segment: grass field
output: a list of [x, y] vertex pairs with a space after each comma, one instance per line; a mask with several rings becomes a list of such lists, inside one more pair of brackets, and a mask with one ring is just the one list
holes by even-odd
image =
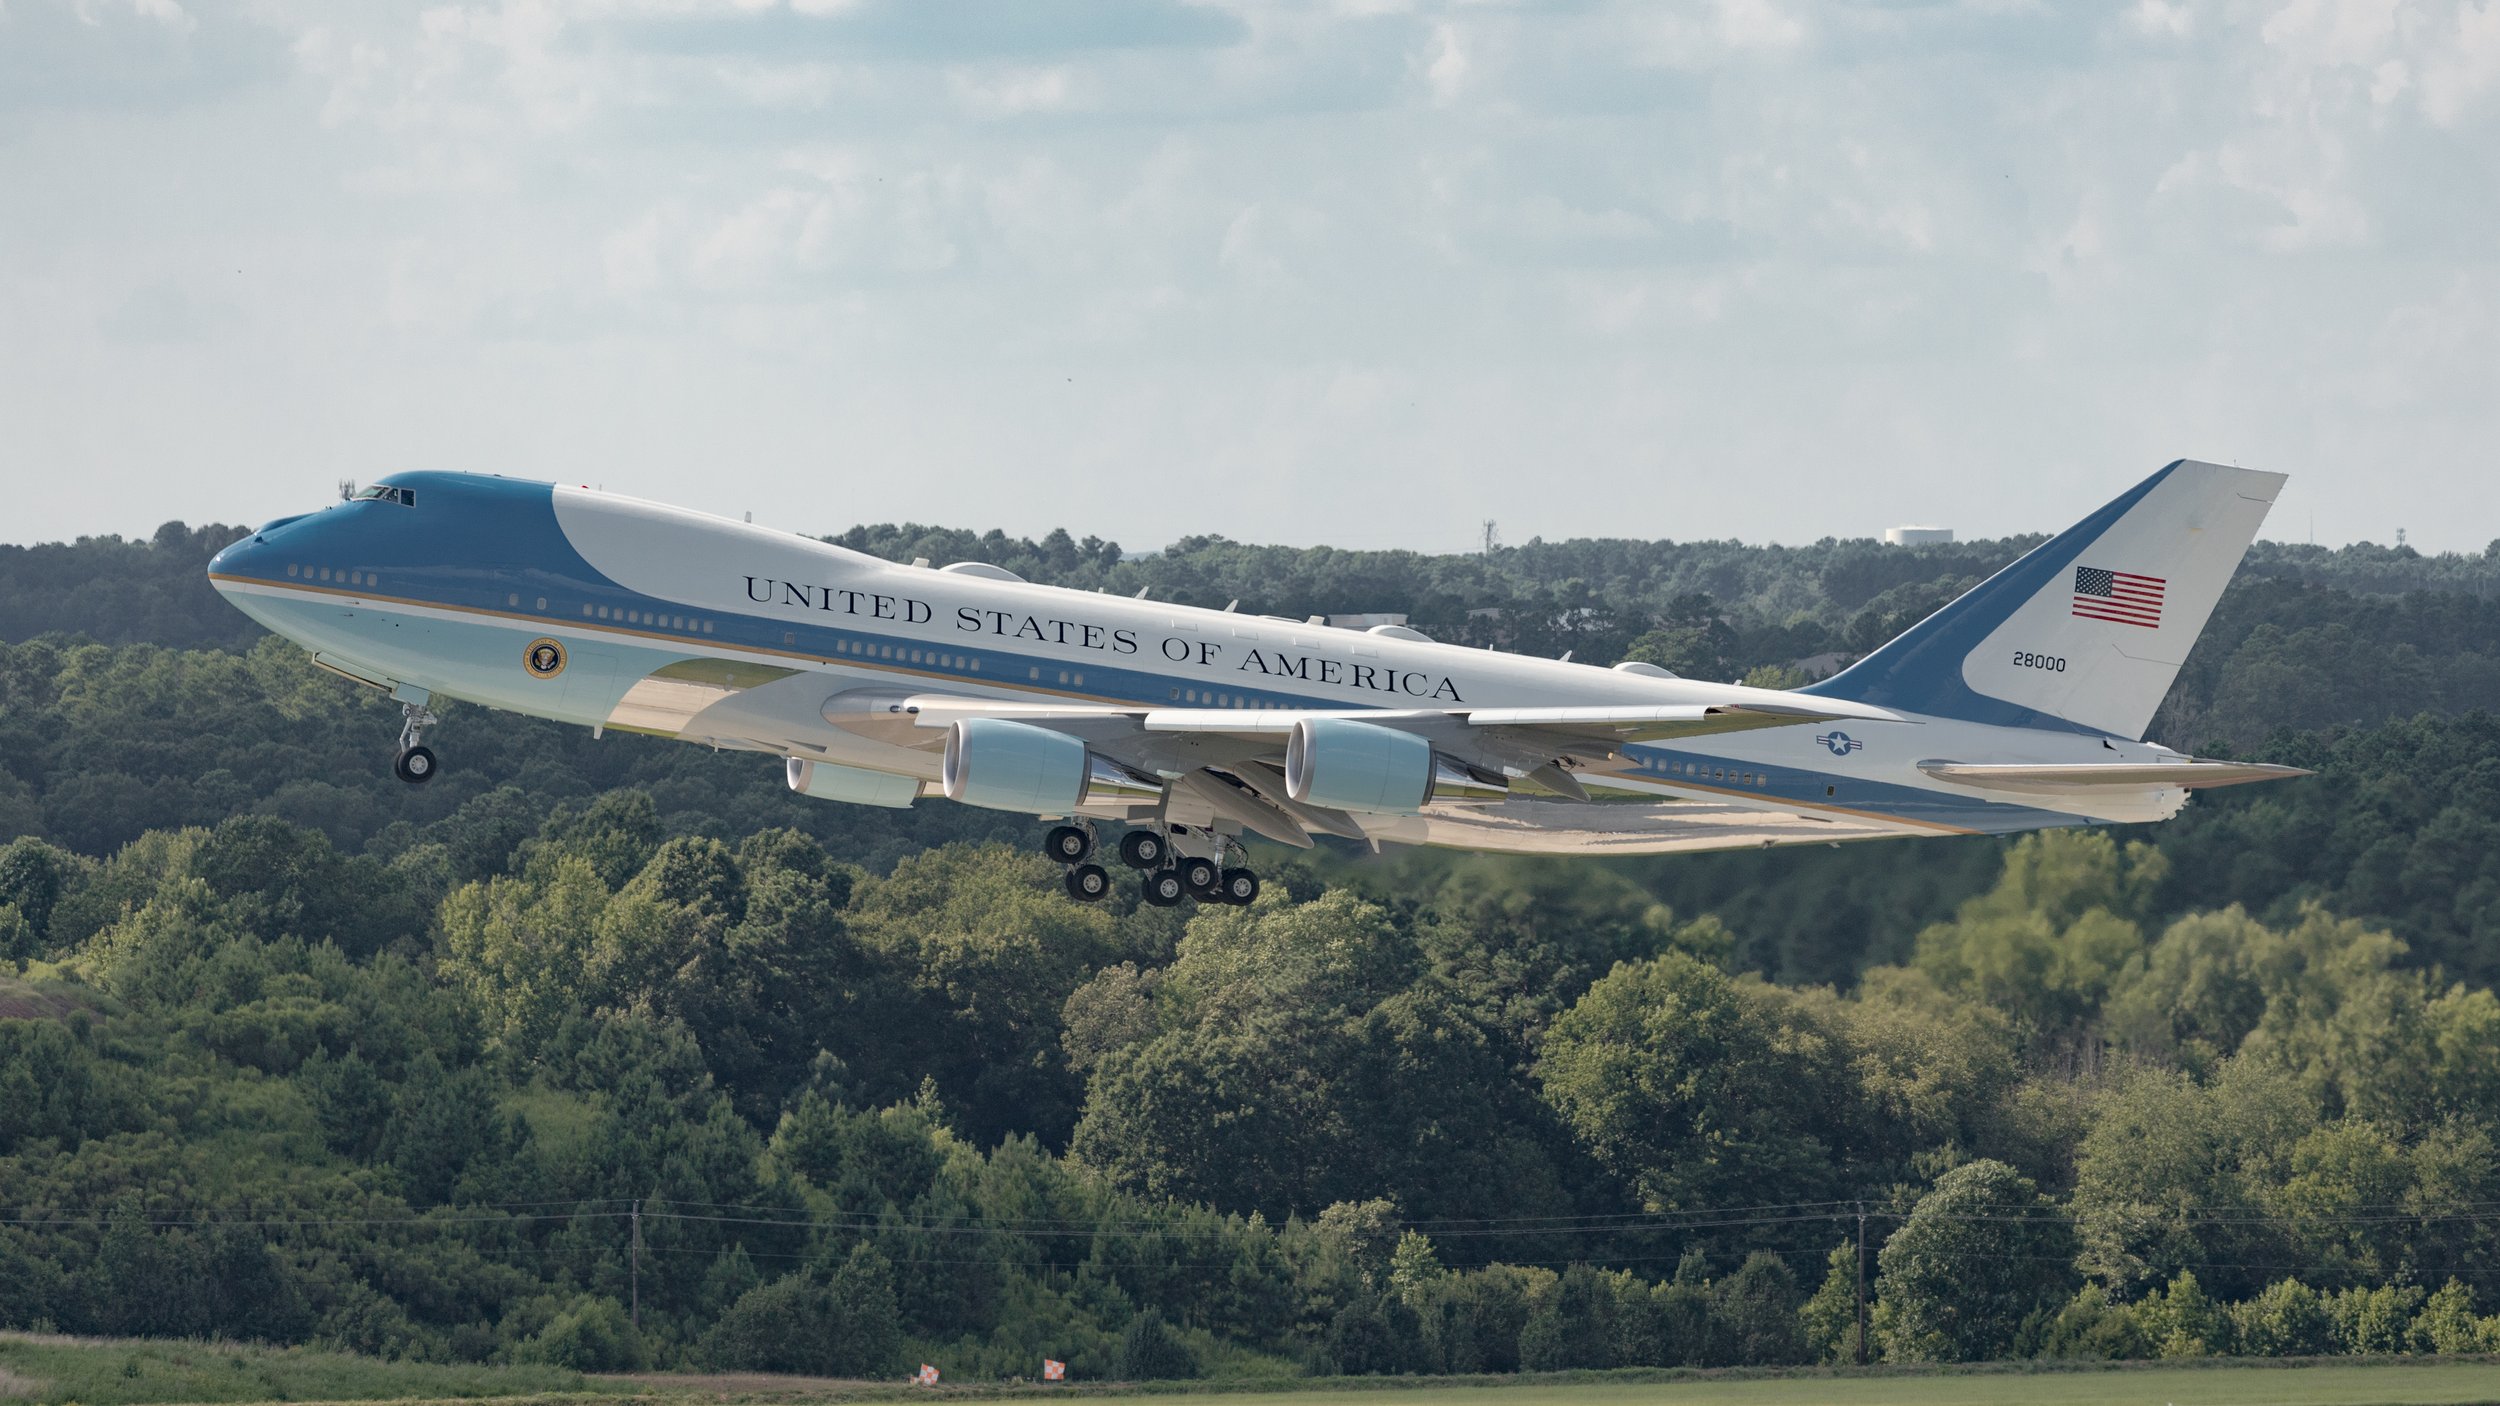
[[926, 1391], [901, 1385], [747, 1375], [704, 1377], [657, 1374], [592, 1378], [555, 1368], [390, 1362], [347, 1354], [217, 1343], [117, 1341], [0, 1332], [0, 1403], [10, 1406], [156, 1406], [160, 1403], [495, 1400], [507, 1406], [697, 1406], [891, 1400], [939, 1401], [1015, 1397], [1165, 1396], [1192, 1406], [1706, 1406], [1910, 1406], [2009, 1403], [2032, 1406], [2500, 1406], [2500, 1360], [2463, 1360], [2125, 1366], [2069, 1369], [1880, 1370], [1872, 1374], [1636, 1372], [1519, 1378], [1379, 1379], [1263, 1383], [1255, 1389], [1174, 1382], [1141, 1389], [1100, 1382], [1051, 1388], [970, 1383]]
[[[83, 1406], [135, 1406], [139, 1403], [298, 1402], [426, 1398], [448, 1399], [507, 1398], [602, 1389], [577, 1373], [550, 1367], [407, 1363], [302, 1349], [276, 1349], [217, 1343], [98, 1340], [0, 1332], [0, 1399], [46, 1404], [76, 1402]], [[608, 1391], [631, 1389], [609, 1384]]]
[[[1393, 1393], [1394, 1402], [1454, 1402], [1479, 1406], [1911, 1406], [2009, 1403], [2032, 1406], [2461, 1406], [2500, 1402], [2500, 1363], [2389, 1363], [1984, 1373], [1764, 1378], [1539, 1382], [1507, 1386], [1427, 1386]], [[1291, 1394], [1292, 1406], [1387, 1406], [1380, 1390], [1318, 1390]], [[1213, 1393], [1189, 1397], [1192, 1406], [1259, 1406], [1262, 1393]]]

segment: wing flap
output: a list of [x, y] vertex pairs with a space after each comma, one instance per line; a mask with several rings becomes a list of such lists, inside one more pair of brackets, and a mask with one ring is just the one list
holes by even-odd
[[2293, 778], [2313, 774], [2305, 769], [2273, 764], [2186, 760], [2173, 762], [2093, 764], [1981, 764], [1926, 760], [1918, 764], [1919, 771], [1938, 780], [1987, 789], [2034, 792], [2071, 792], [2113, 787], [2169, 787], [2200, 789]]
[[1473, 709], [1464, 715], [1473, 726], [1525, 729], [1574, 737], [1627, 742], [1659, 741], [1847, 719], [1893, 721], [1898, 716], [1882, 710], [1788, 708], [1762, 704], [1692, 705], [1606, 706]]

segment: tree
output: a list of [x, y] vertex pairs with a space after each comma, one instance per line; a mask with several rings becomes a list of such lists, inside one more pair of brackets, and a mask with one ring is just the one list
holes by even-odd
[[1888, 1311], [1879, 1327], [1888, 1361], [1982, 1361], [2006, 1353], [2028, 1316], [2065, 1298], [2061, 1268], [2072, 1256], [2072, 1237], [2030, 1180], [2002, 1163], [1980, 1159], [1949, 1171], [1918, 1201], [1878, 1254], [1877, 1295]]
[[1806, 1013], [1687, 955], [1673, 954], [1618, 966], [1553, 1023], [1538, 1070], [1547, 1101], [1599, 1160], [1635, 1189], [1645, 1209], [1665, 1212], [1769, 1201], [1804, 1201], [1827, 1187], [1833, 1178], [1831, 1137], [1852, 1120], [1832, 1117], [1833, 1094], [1850, 1083], [1830, 1032], [1813, 1027]]
[[1713, 1284], [1712, 1315], [1718, 1335], [1728, 1344], [1728, 1356], [1742, 1365], [1778, 1365], [1807, 1360], [1799, 1314], [1801, 1297], [1796, 1277], [1780, 1255], [1757, 1251], [1748, 1256], [1736, 1272]]
[[2203, 1265], [2227, 1295], [2251, 1294], [2264, 1282], [2236, 1266], [2281, 1263], [2286, 1249], [2264, 1215], [2261, 1197], [2263, 1169], [2280, 1164], [2300, 1138], [2317, 1125], [2317, 1107], [2288, 1076], [2243, 1059], [2225, 1062], [2209, 1086], [2176, 1072], [2142, 1070], [2125, 1079], [2105, 1098], [2076, 1155], [2073, 1203], [2082, 1269], [2120, 1292]]
[[902, 1333], [888, 1265], [867, 1246], [859, 1245], [832, 1271], [808, 1270], [788, 1275], [745, 1293], [722, 1317], [704, 1341], [703, 1356], [718, 1368], [790, 1372], [831, 1376], [870, 1377], [884, 1375], [897, 1367]]
[[2010, 1014], [2025, 1030], [2047, 1038], [2070, 1035], [2076, 1026], [2097, 1016], [2111, 983], [2144, 946], [2138, 922], [2166, 872], [2166, 862], [2154, 847], [2139, 842], [2123, 849], [2101, 831], [2051, 831], [2025, 836], [2014, 845], [1995, 888], [1964, 903], [1952, 922], [1932, 926], [1919, 933], [1913, 964], [1946, 989], [1973, 995]]

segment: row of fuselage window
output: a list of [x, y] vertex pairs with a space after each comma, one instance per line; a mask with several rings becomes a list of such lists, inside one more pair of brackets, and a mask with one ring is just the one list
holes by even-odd
[[286, 568], [286, 575], [291, 578], [341, 583], [366, 587], [379, 585], [377, 574], [371, 572], [305, 564], [289, 563]]
[[1671, 775], [1679, 775], [1699, 781], [1710, 781], [1715, 783], [1752, 786], [1758, 788], [1767, 787], [1768, 778], [1766, 773], [1703, 766], [1698, 764], [1669, 762], [1664, 769]]

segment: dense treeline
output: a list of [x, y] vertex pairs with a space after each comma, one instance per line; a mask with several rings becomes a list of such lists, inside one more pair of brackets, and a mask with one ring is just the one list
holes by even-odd
[[216, 552], [247, 534], [244, 527], [212, 524], [193, 529], [180, 522], [167, 522], [144, 542], [106, 536], [29, 546], [0, 545], [0, 640], [16, 641], [55, 631], [115, 644], [147, 642], [182, 648], [243, 649], [264, 635], [262, 628], [218, 597], [206, 579], [207, 564]]
[[1855, 1216], [1873, 1223], [1872, 1353], [1893, 1361], [2500, 1348], [2500, 1221], [2499, 1000], [2403, 960], [2395, 937], [2311, 906], [2278, 925], [2233, 908], [2149, 922], [2171, 867], [2159, 851], [2088, 833], [2020, 842], [1990, 887], [1848, 993], [1733, 973], [1737, 938], [1715, 917], [1681, 918], [1626, 881], [1543, 889], [1522, 865], [1473, 858], [1393, 906], [1297, 871], [1247, 911], [1068, 905], [1041, 860], [992, 846], [945, 846], [870, 876], [793, 830], [667, 839], [649, 796], [625, 790], [557, 810], [469, 881], [449, 882], [439, 840], [377, 860], [268, 815], [148, 835], [100, 862], [24, 837], [0, 851], [0, 931], [24, 972], [0, 992], [0, 1324], [83, 1332], [233, 1335], [426, 1357], [880, 1372], [923, 1358], [962, 1374], [1027, 1373], [1045, 1352], [1092, 1376], [1277, 1370], [1426, 1371], [1806, 1361], [1855, 1355]]

